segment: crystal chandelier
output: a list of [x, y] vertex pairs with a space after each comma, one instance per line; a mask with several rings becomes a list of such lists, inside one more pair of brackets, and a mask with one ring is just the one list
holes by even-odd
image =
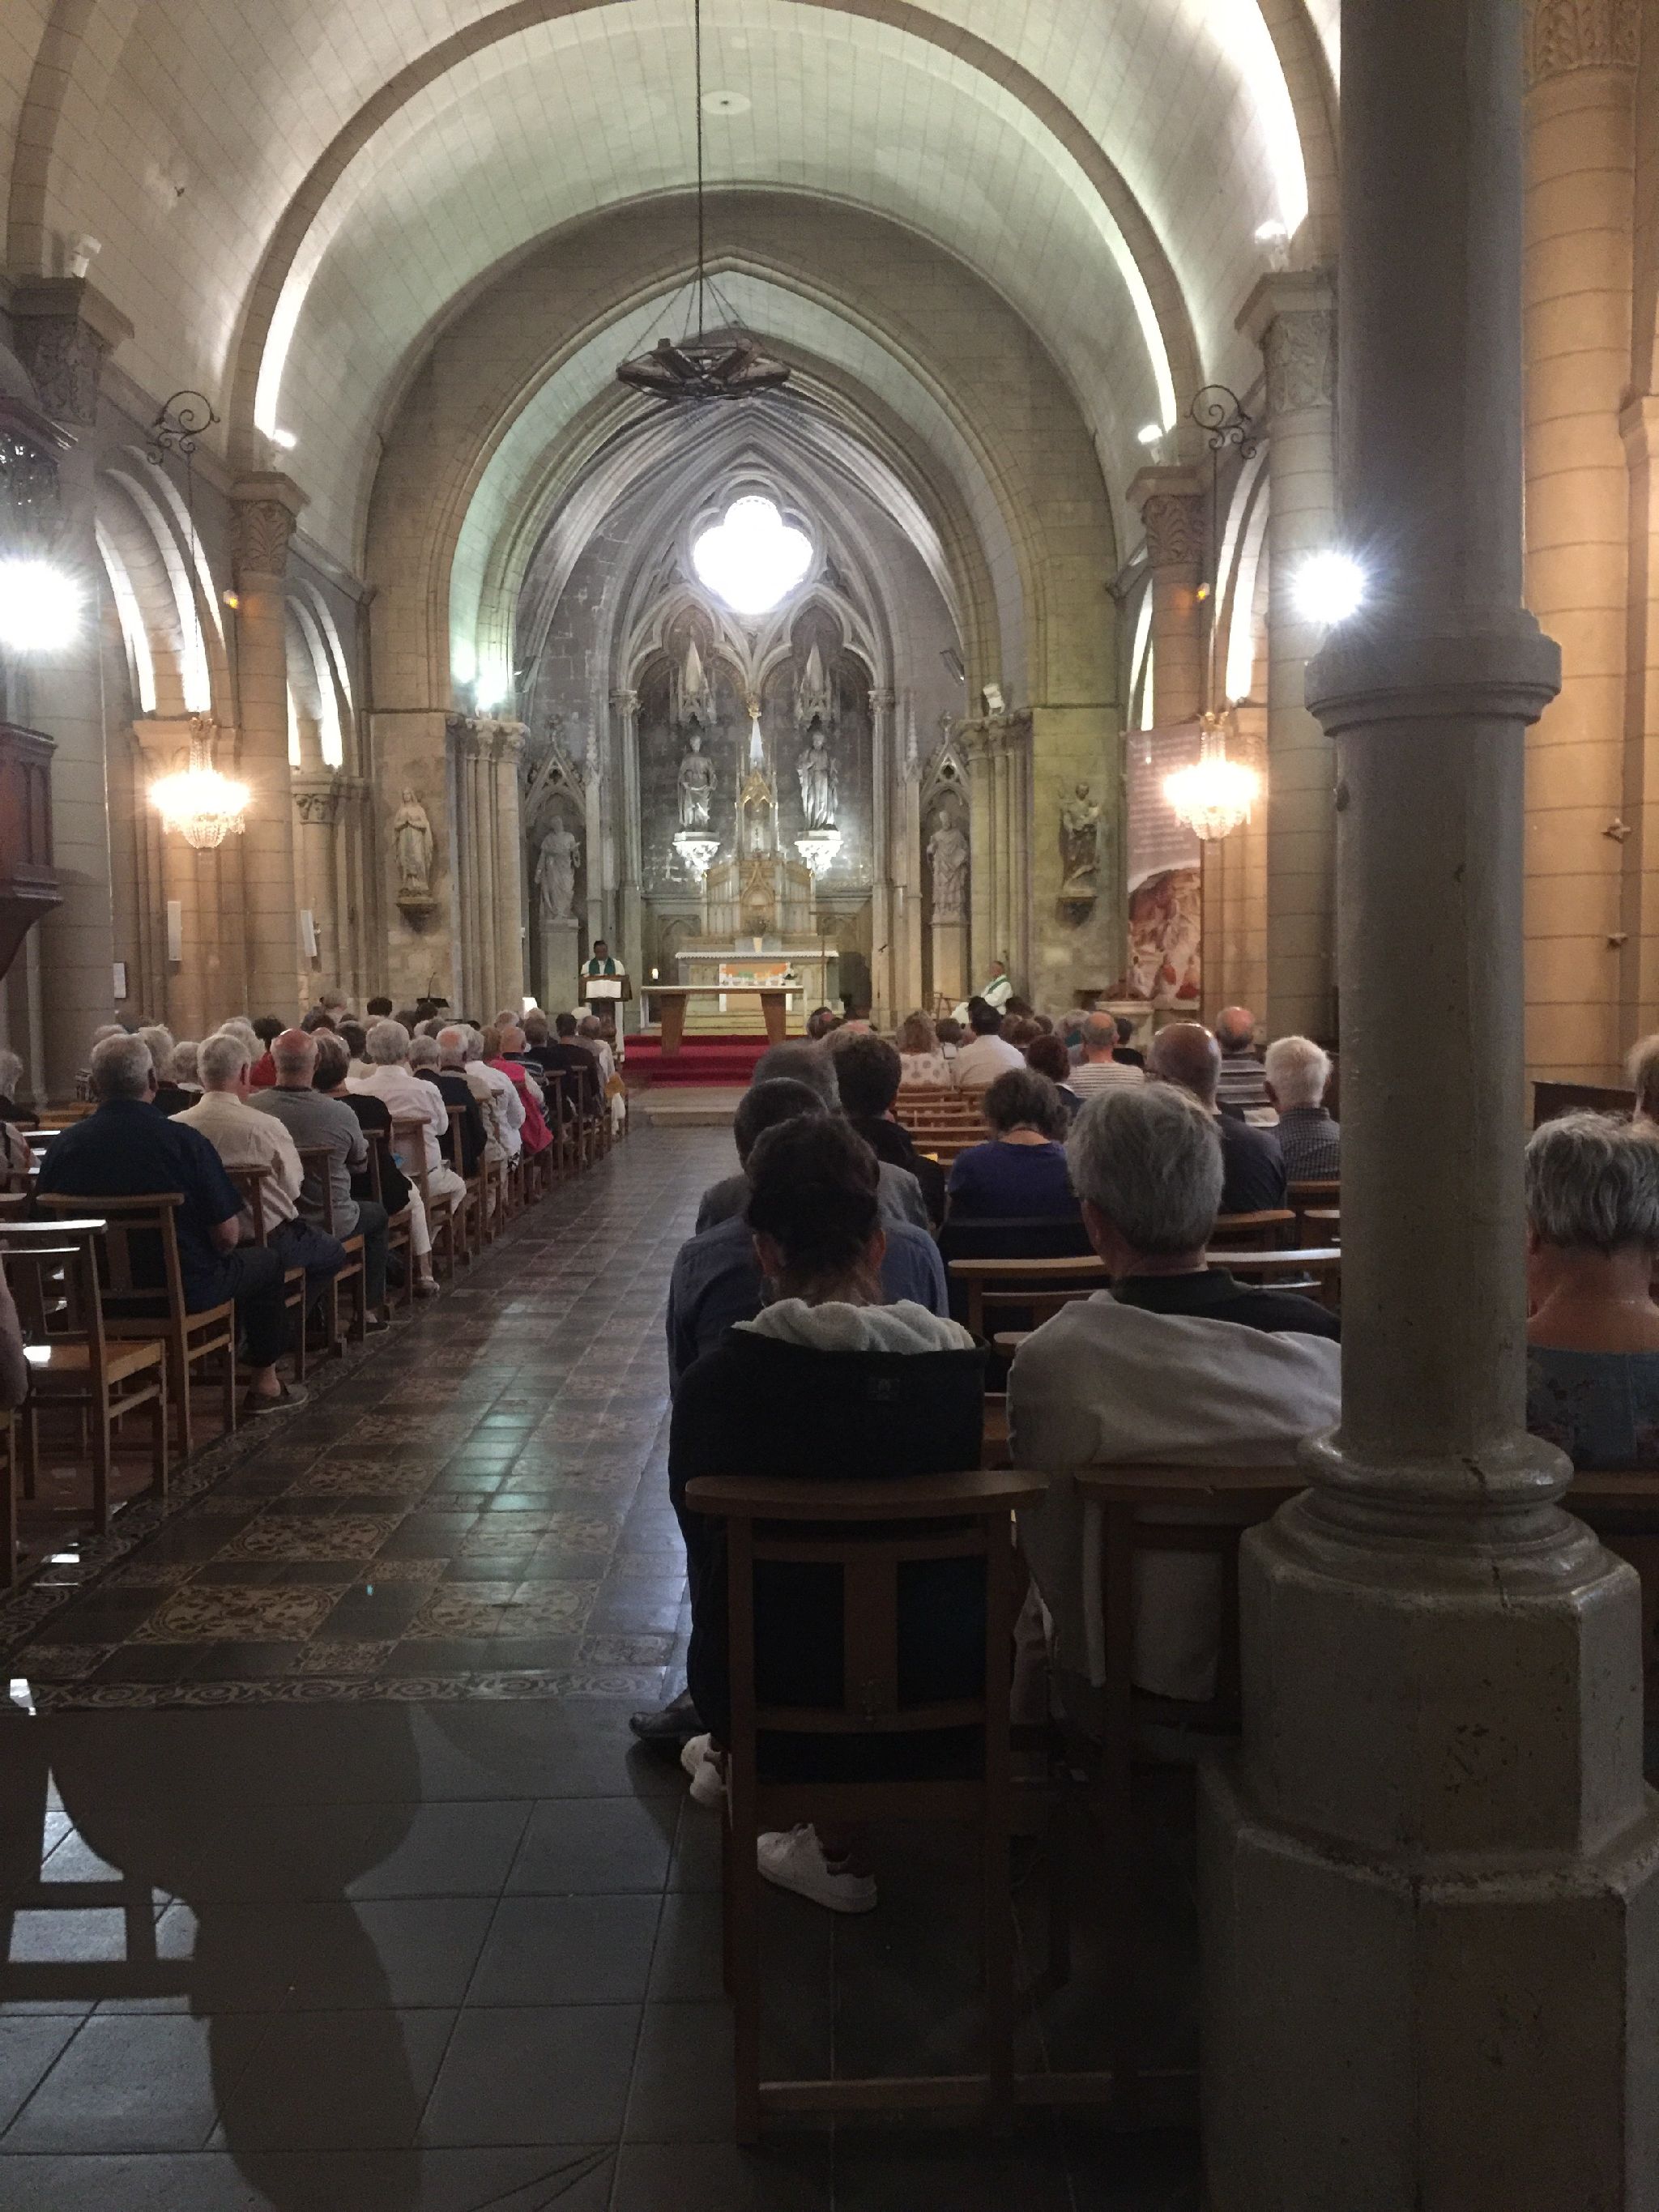
[[251, 794], [247, 785], [223, 776], [212, 764], [210, 726], [203, 716], [192, 717], [189, 767], [155, 781], [149, 795], [167, 829], [176, 830], [196, 851], [216, 849], [230, 832], [242, 832]]
[[1210, 712], [1201, 717], [1200, 755], [1198, 762], [1165, 777], [1164, 793], [1178, 820], [1189, 826], [1202, 842], [1218, 842], [1249, 819], [1261, 785], [1255, 771], [1227, 757], [1224, 730], [1220, 718]]

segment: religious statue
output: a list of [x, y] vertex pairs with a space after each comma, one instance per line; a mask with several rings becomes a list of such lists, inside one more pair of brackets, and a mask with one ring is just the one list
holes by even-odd
[[702, 735], [694, 728], [689, 738], [689, 750], [681, 761], [678, 779], [679, 821], [682, 830], [708, 831], [715, 778], [714, 766], [702, 751]]
[[821, 725], [814, 724], [808, 742], [799, 757], [797, 769], [801, 794], [805, 828], [810, 832], [836, 827], [838, 771]]
[[948, 815], [939, 816], [926, 850], [932, 867], [933, 921], [943, 923], [960, 923], [965, 917], [966, 876], [970, 848], [967, 838]]
[[399, 878], [398, 900], [416, 903], [429, 902], [434, 837], [429, 818], [412, 787], [404, 787], [401, 805], [392, 823], [392, 833]]
[[1063, 877], [1060, 895], [1061, 898], [1094, 898], [1097, 893], [1101, 805], [1092, 801], [1089, 785], [1080, 782], [1075, 786], [1074, 795], [1062, 805], [1060, 817], [1060, 840]]
[[580, 842], [562, 822], [557, 823], [541, 842], [534, 878], [545, 918], [557, 922], [570, 919], [574, 897], [575, 871], [580, 857]]

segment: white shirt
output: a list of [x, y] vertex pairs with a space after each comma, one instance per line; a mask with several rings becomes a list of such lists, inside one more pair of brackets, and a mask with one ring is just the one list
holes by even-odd
[[[1070, 1471], [1115, 1464], [1272, 1465], [1292, 1462], [1300, 1441], [1330, 1431], [1340, 1419], [1340, 1348], [1336, 1341], [1297, 1333], [1273, 1333], [1207, 1316], [1150, 1312], [1101, 1292], [1068, 1304], [1019, 1346], [1008, 1380], [1008, 1413], [1013, 1465], [1048, 1474], [1051, 1484], [1042, 1504], [1019, 1512], [1020, 1542], [1050, 1621], [1054, 1665], [1062, 1684], [1100, 1685], [1104, 1680], [1100, 1509], [1080, 1502]], [[1212, 1695], [1219, 1638], [1220, 1562], [1200, 1553], [1146, 1551], [1136, 1556], [1134, 1681], [1155, 1693], [1191, 1700]]]
[[[448, 1106], [439, 1089], [415, 1074], [406, 1063], [387, 1064], [375, 1063], [362, 1079], [347, 1081], [347, 1090], [381, 1099], [393, 1120], [421, 1121], [425, 1126], [425, 1172], [434, 1174], [445, 1164], [440, 1141], [448, 1129]], [[393, 1156], [408, 1173], [414, 1170], [394, 1145]]]
[[1022, 1050], [997, 1036], [976, 1036], [959, 1048], [951, 1068], [951, 1078], [957, 1087], [984, 1087], [1009, 1070], [1024, 1068], [1026, 1064]]
[[[296, 1218], [302, 1174], [298, 1152], [286, 1127], [273, 1115], [258, 1110], [228, 1091], [208, 1091], [198, 1103], [173, 1117], [180, 1126], [191, 1127], [207, 1138], [227, 1168], [270, 1170], [261, 1194], [263, 1216], [268, 1228]], [[252, 1207], [244, 1207], [240, 1220], [245, 1242], [252, 1237]]]
[[490, 1138], [501, 1158], [509, 1160], [519, 1157], [522, 1148], [520, 1132], [526, 1117], [523, 1100], [507, 1074], [480, 1061], [468, 1062], [464, 1072], [469, 1085], [483, 1110]]

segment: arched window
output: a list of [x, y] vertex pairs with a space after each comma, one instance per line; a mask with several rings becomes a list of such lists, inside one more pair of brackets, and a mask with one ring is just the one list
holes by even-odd
[[775, 503], [762, 495], [747, 495], [733, 501], [720, 522], [702, 531], [692, 544], [692, 562], [699, 580], [736, 613], [752, 616], [769, 612], [801, 583], [811, 562], [811, 544], [804, 532], [785, 522]]

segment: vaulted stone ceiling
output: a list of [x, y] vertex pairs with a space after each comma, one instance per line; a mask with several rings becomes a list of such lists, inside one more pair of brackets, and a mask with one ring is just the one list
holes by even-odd
[[[234, 462], [269, 465], [279, 457], [258, 427], [293, 435], [292, 471], [317, 498], [309, 527], [342, 560], [350, 562], [380, 432], [430, 341], [503, 266], [573, 219], [688, 185], [695, 173], [690, 0], [387, 0], [342, 9], [329, 0], [8, 0], [0, 11], [0, 163], [9, 168], [7, 268], [14, 274], [59, 272], [86, 238], [99, 241], [92, 276], [137, 327], [120, 365], [154, 394], [197, 384], [216, 398]], [[1328, 248], [1334, 198], [1334, 0], [706, 0], [705, 76], [708, 173], [714, 185], [768, 191], [883, 215], [969, 266], [1036, 331], [1075, 394], [1111, 481], [1126, 479], [1143, 422], [1169, 422], [1207, 376], [1248, 385], [1253, 366], [1232, 318], [1265, 261], [1255, 228], [1283, 220], [1303, 260]], [[843, 343], [880, 346], [881, 332], [854, 329]]]

